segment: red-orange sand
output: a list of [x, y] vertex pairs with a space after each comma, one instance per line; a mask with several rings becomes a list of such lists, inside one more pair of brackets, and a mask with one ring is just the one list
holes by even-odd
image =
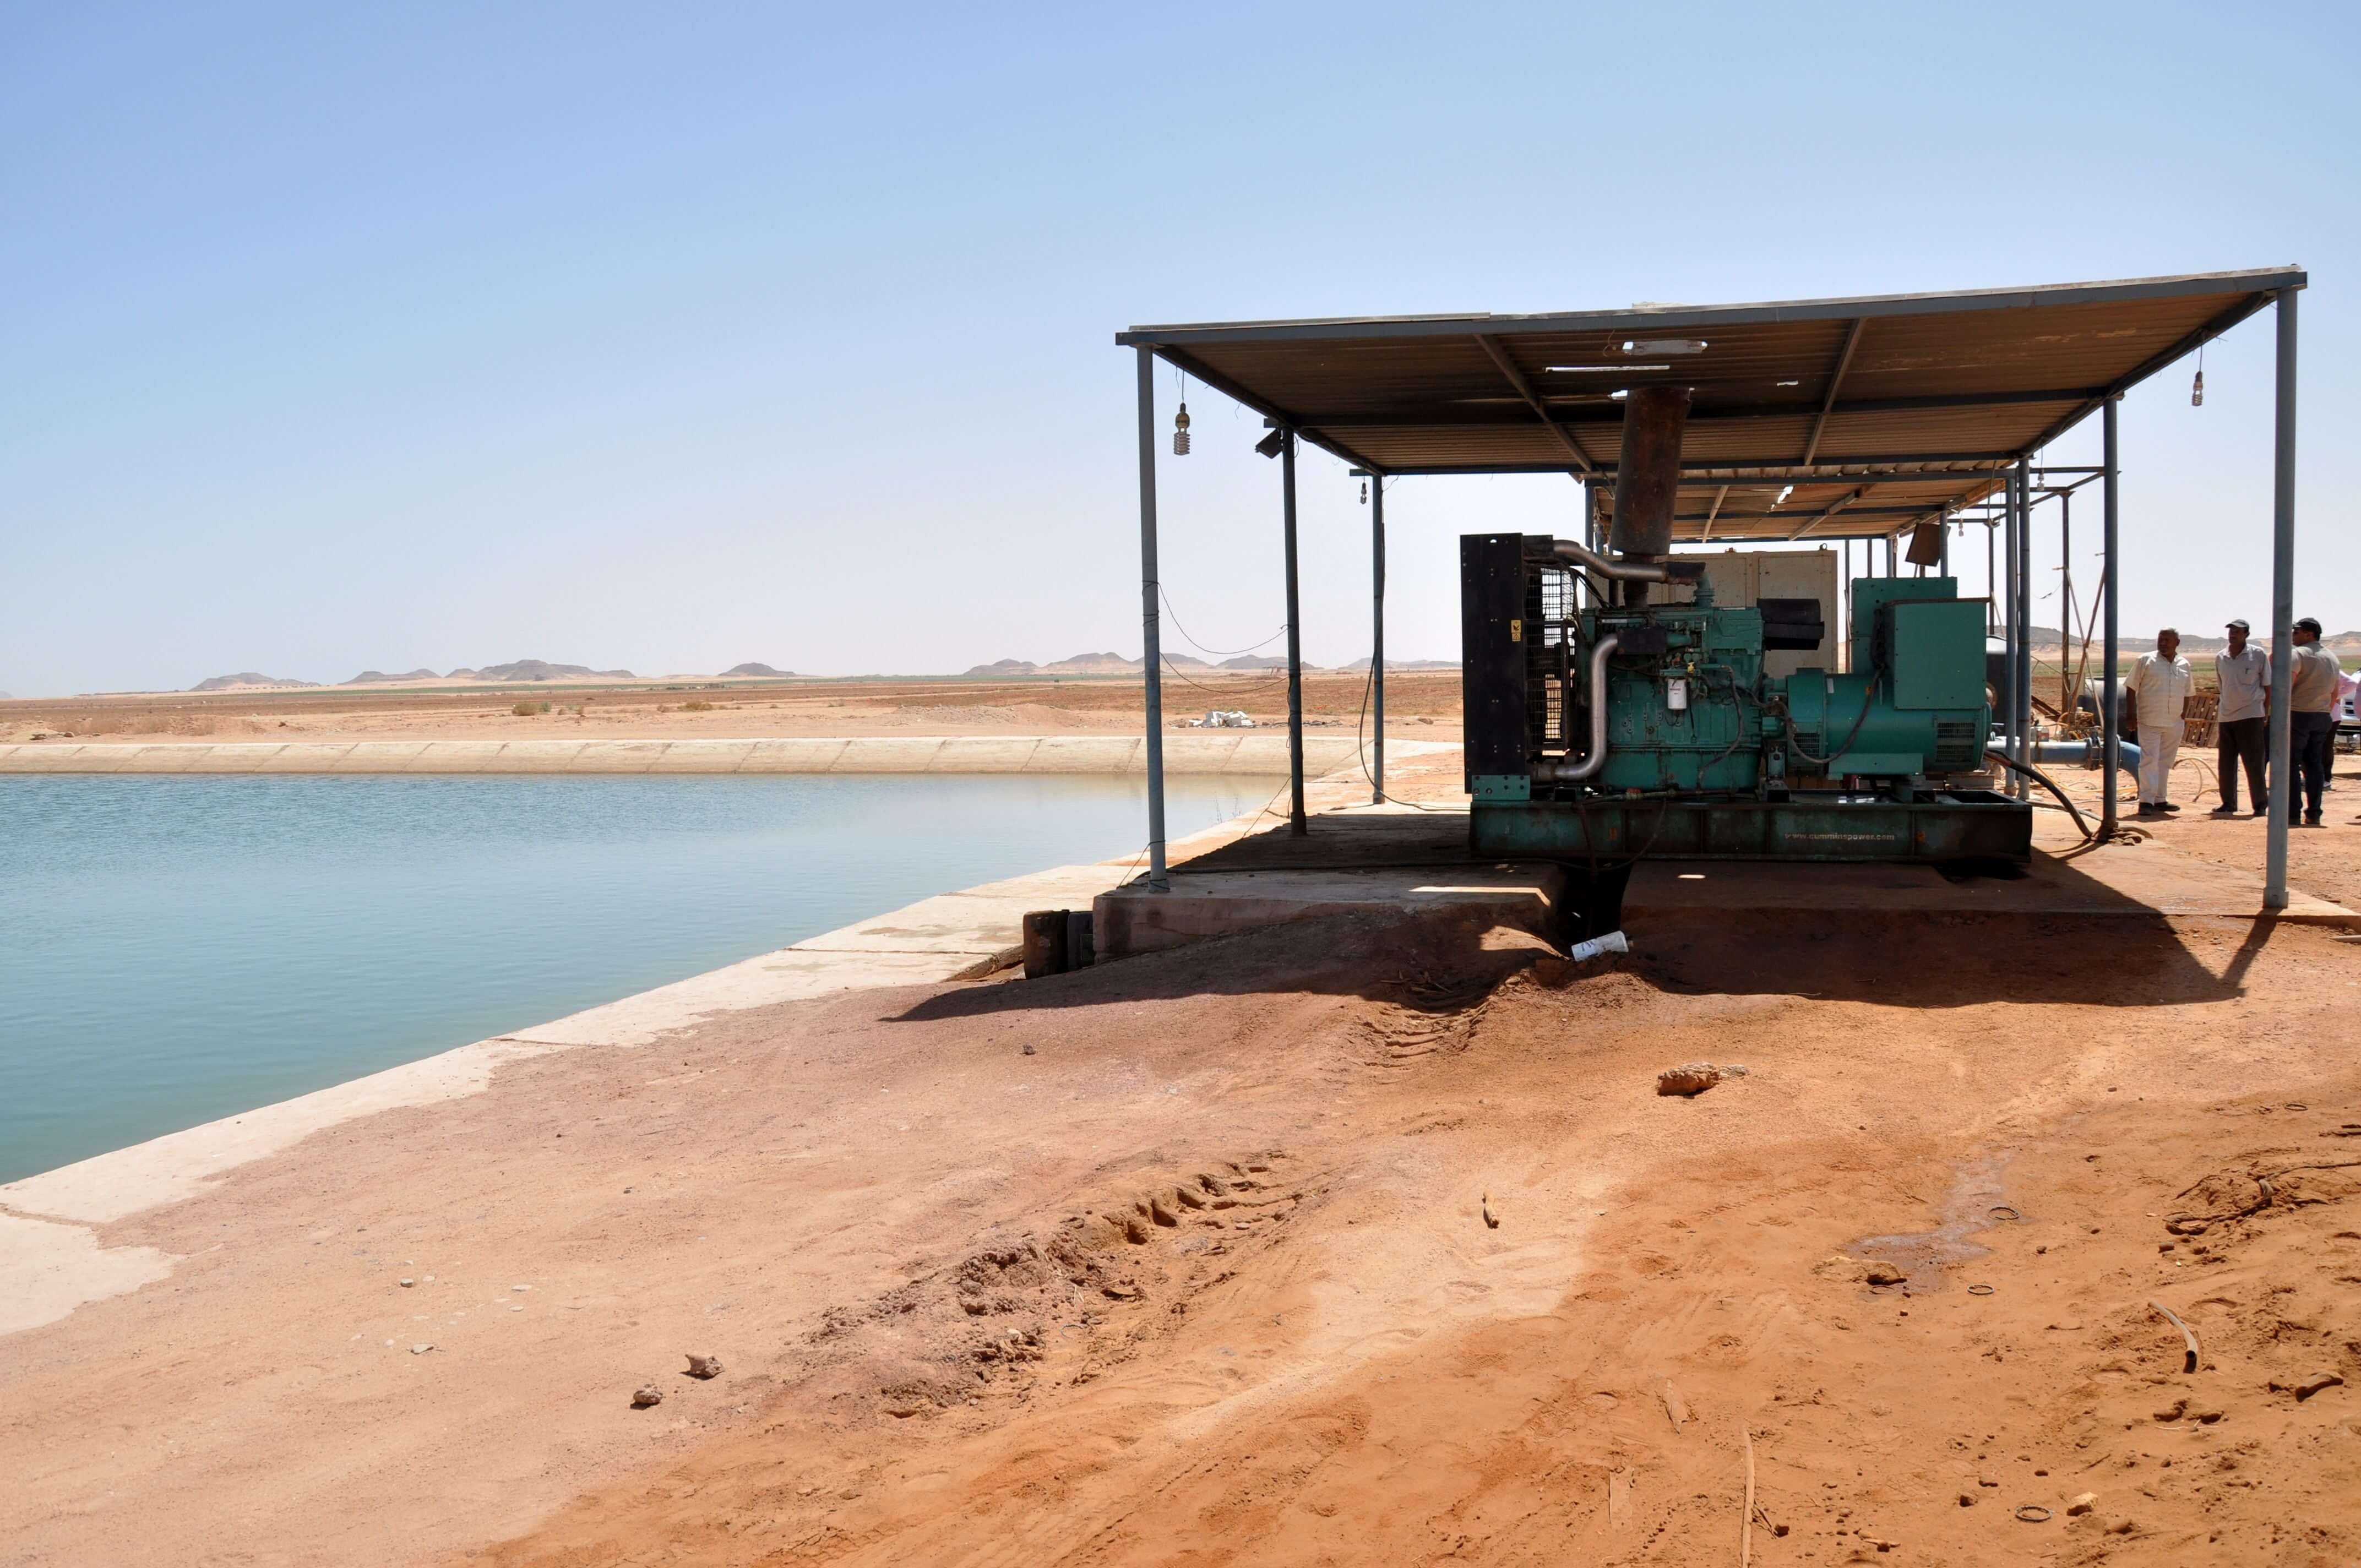
[[[26, 1563], [2348, 1563], [2361, 1556], [2361, 949], [2326, 930], [2224, 921], [1700, 916], [1635, 925], [1631, 956], [1573, 970], [1522, 932], [1341, 920], [1302, 924], [1047, 980], [863, 992], [730, 1016], [645, 1049], [576, 1050], [515, 1065], [476, 1098], [355, 1122], [233, 1175], [208, 1195], [108, 1227], [104, 1239], [180, 1255], [171, 1278], [0, 1343], [0, 1555]], [[1653, 1093], [1658, 1069], [1698, 1058], [1747, 1069], [1690, 1101]], [[2202, 1341], [2196, 1373], [2152, 1299], [2180, 1313]], [[690, 1352], [723, 1359], [710, 1383], [683, 1376]]]

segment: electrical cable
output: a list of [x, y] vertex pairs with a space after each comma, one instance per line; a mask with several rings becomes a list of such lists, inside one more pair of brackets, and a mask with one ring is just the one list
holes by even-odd
[[1861, 708], [1844, 741], [1826, 756], [1815, 756], [1795, 739], [1792, 713], [1789, 717], [1789, 740], [1803, 760], [1817, 766], [1826, 766], [1845, 753], [1858, 736], [1871, 709], [1883, 671], [1882, 667], [1873, 669], [1871, 679], [1864, 690]]
[[1372, 792], [1388, 804], [1405, 806], [1421, 812], [1450, 814], [1455, 808], [1433, 806], [1394, 797], [1378, 784], [1369, 767], [1365, 732], [1377, 667], [1374, 652], [1368, 672], [1365, 678], [1364, 693], [1356, 723], [1356, 758], [1366, 781], [1369, 783]]
[[2004, 768], [2021, 774], [2047, 789], [2060, 802], [2083, 835], [2085, 843], [2097, 841], [2098, 835], [2061, 787], [2039, 770], [2015, 761], [1996, 749], [1988, 748], [1983, 754], [1989, 759], [2001, 762]]
[[1221, 689], [1207, 685], [1191, 678], [1173, 664], [1169, 655], [1160, 655], [1160, 661], [1172, 677], [1201, 691], [1218, 696], [1230, 697], [1253, 697], [1284, 688], [1287, 684], [1284, 678], [1273, 681], [1264, 681], [1235, 688]]
[[1241, 655], [1256, 652], [1284, 636], [1289, 629], [1284, 624], [1273, 633], [1250, 647], [1232, 650], [1217, 650], [1207, 647], [1193, 638], [1180, 621], [1162, 584], [1159, 582], [1157, 589], [1159, 601], [1171, 620], [1174, 630], [1180, 633], [1183, 641], [1203, 652], [1224, 657]]

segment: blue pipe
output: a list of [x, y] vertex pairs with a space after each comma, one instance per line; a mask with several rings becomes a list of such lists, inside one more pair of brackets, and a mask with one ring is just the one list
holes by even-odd
[[[2033, 748], [2033, 760], [2037, 762], [2077, 762], [2095, 767], [2103, 761], [2103, 741], [2037, 741]], [[2127, 740], [2119, 740], [2118, 744], [2119, 764], [2123, 770], [2136, 772], [2140, 764], [2141, 757], [2139, 746]]]

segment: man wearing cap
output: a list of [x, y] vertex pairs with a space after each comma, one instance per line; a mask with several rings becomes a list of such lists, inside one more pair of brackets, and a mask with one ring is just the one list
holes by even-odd
[[[2334, 707], [2342, 674], [2340, 662], [2320, 644], [2321, 624], [2308, 616], [2294, 622], [2290, 663], [2290, 721], [2291, 761], [2303, 799], [2303, 826], [2323, 827], [2323, 793], [2326, 784], [2334, 729]], [[2294, 821], [2297, 789], [2288, 791], [2289, 820]]]
[[2169, 776], [2183, 733], [2183, 710], [2193, 681], [2189, 662], [2179, 654], [2180, 640], [2176, 630], [2168, 627], [2158, 633], [2156, 651], [2138, 659], [2124, 685], [2136, 703], [2137, 741], [2140, 748], [2138, 817], [2153, 817], [2177, 813], [2180, 808], [2168, 800]]
[[2268, 800], [2266, 776], [2270, 668], [2268, 655], [2249, 641], [2249, 623], [2241, 618], [2227, 622], [2228, 646], [2214, 658], [2219, 695], [2217, 727], [2217, 773], [2222, 804], [2213, 815], [2230, 817], [2238, 814], [2237, 770], [2243, 765], [2255, 817], [2267, 812]]

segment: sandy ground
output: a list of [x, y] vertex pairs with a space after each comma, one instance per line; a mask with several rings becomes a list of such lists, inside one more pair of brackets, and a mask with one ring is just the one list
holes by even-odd
[[[1143, 700], [1136, 676], [981, 682], [910, 679], [846, 682], [796, 682], [682, 688], [565, 685], [453, 692], [304, 690], [281, 693], [178, 694], [0, 703], [0, 742], [49, 739], [115, 741], [214, 740], [562, 739], [788, 738], [805, 736], [1137, 733]], [[1245, 711], [1265, 725], [1285, 725], [1286, 680], [1260, 674], [1211, 674], [1169, 675], [1164, 685], [1168, 719], [1178, 724], [1213, 708]], [[1459, 674], [1447, 672], [1395, 673], [1388, 677], [1388, 734], [1458, 740]], [[1366, 675], [1314, 672], [1305, 677], [1306, 726], [1321, 730], [1353, 729], [1363, 723]], [[520, 701], [537, 710], [523, 716], [511, 711]]]
[[[2170, 798], [2184, 809], [2167, 819], [2136, 817], [2136, 784], [2125, 774], [2118, 785], [2121, 819], [2148, 840], [2261, 877], [2267, 851], [2267, 821], [2246, 815], [2222, 819], [2209, 815], [2221, 804], [2214, 775], [2214, 755], [2210, 747], [2198, 753], [2184, 748], [2173, 771]], [[2324, 825], [2319, 828], [2291, 828], [2289, 836], [2289, 880], [2293, 888], [2361, 910], [2361, 760], [2347, 754], [2337, 759], [2342, 774], [2324, 796]], [[2098, 770], [2073, 765], [2043, 769], [2094, 819], [2102, 796]], [[2252, 810], [2241, 779], [2241, 808]]]
[[[24, 1563], [1737, 1563], [1887, 1562], [2345, 1564], [2361, 1544], [2361, 951], [2325, 929], [2221, 920], [1712, 916], [1656, 919], [1628, 958], [1575, 970], [1522, 931], [1340, 919], [1301, 924], [1056, 978], [859, 992], [734, 1014], [642, 1049], [577, 1050], [514, 1064], [478, 1097], [346, 1124], [103, 1235], [179, 1257], [170, 1277], [0, 1343], [0, 1558]], [[1692, 1101], [1654, 1094], [1657, 1069], [1697, 1058], [1748, 1068]], [[2152, 1299], [2180, 1311], [2202, 1340], [2196, 1373]], [[712, 1382], [684, 1376], [690, 1352], [724, 1361]]]

